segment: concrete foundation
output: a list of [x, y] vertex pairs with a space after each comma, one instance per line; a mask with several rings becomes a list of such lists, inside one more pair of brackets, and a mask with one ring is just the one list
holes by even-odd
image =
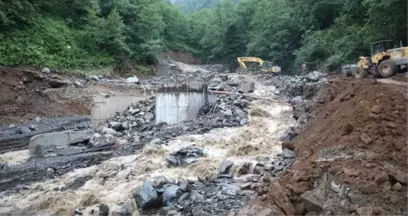
[[155, 109], [156, 117], [156, 123], [160, 123], [163, 122], [169, 124], [175, 124], [180, 123], [184, 121], [195, 119], [200, 109], [206, 102], [210, 103], [214, 102], [216, 98], [208, 93], [207, 89], [203, 89], [202, 92], [197, 91], [195, 92], [158, 92], [156, 96], [156, 111]]

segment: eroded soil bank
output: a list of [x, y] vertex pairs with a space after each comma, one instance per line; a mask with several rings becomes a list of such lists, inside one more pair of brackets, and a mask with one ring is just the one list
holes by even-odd
[[[385, 84], [372, 79], [357, 80], [339, 77], [330, 77], [329, 85], [318, 92], [318, 102], [312, 114], [315, 118], [310, 121], [294, 141], [283, 143], [296, 150], [296, 160], [292, 168], [283, 174], [279, 180], [265, 185], [265, 189], [261, 194], [262, 198], [248, 207], [242, 212], [261, 210], [267, 215], [270, 213], [284, 215], [327, 215], [331, 214], [342, 215], [350, 214], [367, 215], [407, 215], [407, 93], [404, 85]], [[244, 212], [237, 215], [249, 215]]]

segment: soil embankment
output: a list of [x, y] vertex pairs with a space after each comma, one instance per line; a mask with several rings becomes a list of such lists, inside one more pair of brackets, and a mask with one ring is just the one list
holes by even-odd
[[405, 86], [380, 83], [375, 80], [367, 79], [358, 80], [350, 78], [336, 77], [330, 77], [330, 84], [318, 92], [317, 103], [312, 114], [315, 118], [309, 122], [293, 142], [284, 144], [295, 148], [297, 159], [292, 168], [282, 175], [279, 181], [269, 184], [262, 193], [262, 203], [255, 203], [242, 211], [248, 212], [261, 206], [268, 212], [273, 212], [286, 215], [296, 214], [317, 215], [325, 215], [329, 214], [342, 215], [354, 213], [361, 215], [407, 215], [407, 96]]
[[47, 93], [49, 89], [57, 88], [69, 85], [63, 80], [59, 79], [59, 76], [42, 74], [35, 69], [14, 68], [0, 67], [0, 105], [0, 126], [7, 126], [11, 124], [17, 124], [26, 123], [38, 117], [57, 117], [79, 115], [89, 115], [90, 111], [86, 101], [90, 101], [85, 97], [71, 98], [68, 99], [56, 95]]

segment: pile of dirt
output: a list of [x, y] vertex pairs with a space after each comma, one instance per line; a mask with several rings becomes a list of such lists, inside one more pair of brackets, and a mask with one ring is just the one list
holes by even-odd
[[407, 209], [407, 122], [407, 101], [406, 86], [379, 83], [375, 80], [368, 79], [358, 80], [351, 78], [330, 77], [328, 82], [332, 83], [319, 91], [317, 97], [317, 104], [312, 115], [314, 117], [292, 143], [285, 143], [286, 146], [293, 146], [296, 152], [297, 159], [292, 168], [281, 176], [279, 181], [266, 185], [262, 194], [262, 203], [257, 202], [242, 211], [248, 213], [262, 205], [266, 212], [273, 212], [286, 215], [296, 214], [317, 215], [326, 215], [331, 214], [342, 215], [354, 213], [361, 215], [407, 215]]
[[88, 115], [90, 112], [88, 107], [83, 104], [81, 100], [66, 100], [62, 98], [55, 98], [49, 95], [46, 90], [51, 88], [62, 87], [67, 83], [56, 78], [51, 75], [43, 74], [37, 70], [33, 69], [14, 68], [0, 67], [0, 104], [2, 104], [0, 108], [0, 126], [7, 126], [11, 124], [21, 123], [25, 123], [37, 117], [56, 117], [78, 115]]

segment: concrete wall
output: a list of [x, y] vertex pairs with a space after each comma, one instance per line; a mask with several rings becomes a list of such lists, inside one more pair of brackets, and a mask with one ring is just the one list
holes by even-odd
[[208, 94], [196, 92], [161, 92], [157, 93], [156, 100], [156, 123], [164, 122], [168, 124], [176, 124], [186, 120], [195, 119], [200, 109], [205, 103], [207, 96], [209, 104], [210, 103], [214, 102], [215, 98], [214, 96]]
[[145, 100], [148, 96], [144, 96], [140, 90], [132, 90], [132, 92], [118, 92], [109, 96], [110, 97], [106, 97], [102, 94], [97, 94], [93, 96], [93, 106], [91, 110], [91, 117], [93, 121], [93, 126], [96, 126], [98, 123], [103, 122], [110, 118], [114, 117], [116, 112], [122, 112], [128, 108], [132, 103], [136, 103], [141, 100]]

